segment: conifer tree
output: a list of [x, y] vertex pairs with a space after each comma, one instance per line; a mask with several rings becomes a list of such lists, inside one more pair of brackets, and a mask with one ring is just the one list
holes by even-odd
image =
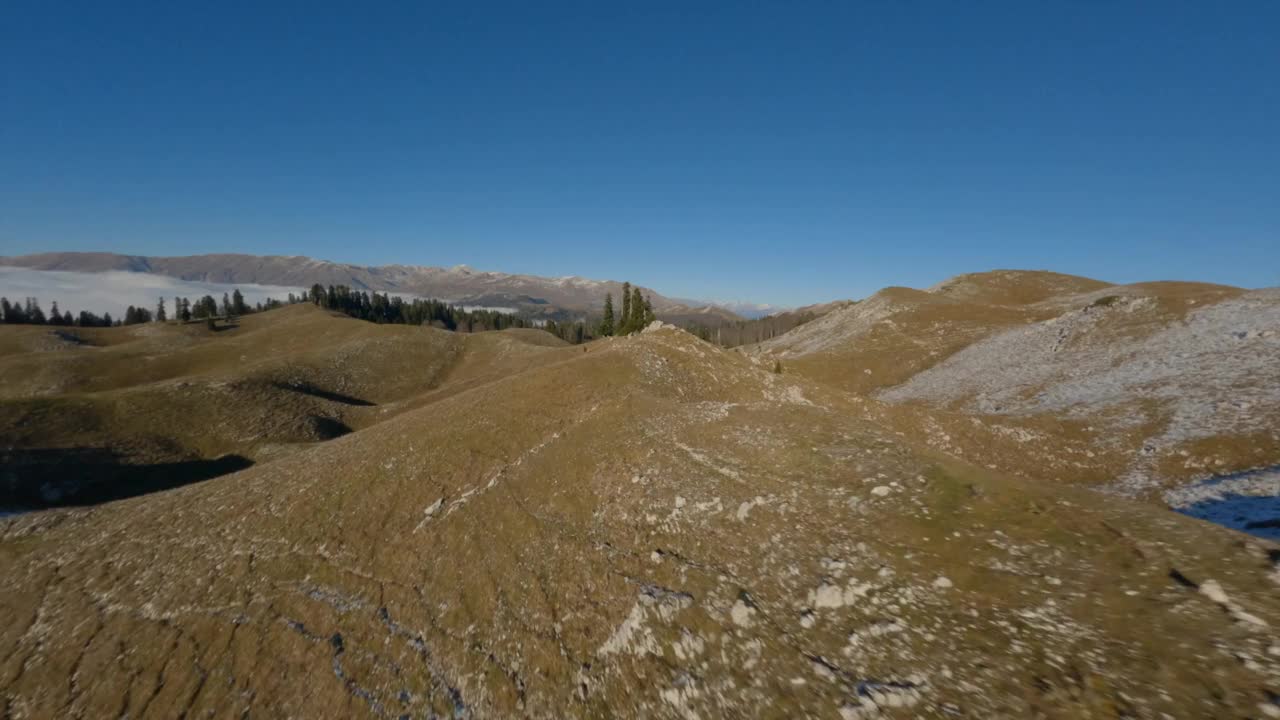
[[635, 287], [632, 292], [631, 307], [631, 318], [629, 322], [629, 332], [636, 332], [640, 330], [645, 326], [644, 317], [644, 300], [639, 288]]
[[653, 310], [650, 296], [646, 296], [643, 305], [643, 326], [646, 327], [656, 319], [656, 315]]
[[62, 316], [56, 301], [54, 301], [51, 306], [51, 312], [48, 324], [57, 326], [62, 324]]
[[14, 321], [10, 316], [11, 308], [7, 298], [3, 297], [0, 297], [0, 322], [5, 323], [10, 323]]
[[36, 298], [30, 297], [27, 300], [27, 306], [25, 312], [27, 322], [31, 324], [42, 325], [47, 324], [47, 319]]
[[243, 315], [248, 314], [249, 309], [245, 302], [244, 297], [237, 287], [232, 291], [232, 306], [233, 312], [237, 315]]
[[9, 305], [6, 315], [6, 322], [13, 324], [23, 324], [28, 321], [23, 306], [16, 302]]
[[223, 317], [229, 317], [232, 313], [232, 309], [230, 299], [228, 294], [224, 292], [221, 307]]
[[604, 302], [603, 317], [599, 330], [601, 336], [610, 336], [614, 334], [614, 320], [613, 301], [611, 293], [608, 293]]
[[631, 326], [632, 310], [631, 299], [631, 285], [629, 281], [623, 283], [622, 294], [621, 315], [620, 330], [619, 334], [625, 335], [630, 333], [633, 329]]
[[167, 316], [164, 297], [159, 298], [155, 315], [155, 320], [158, 322], [167, 322]]

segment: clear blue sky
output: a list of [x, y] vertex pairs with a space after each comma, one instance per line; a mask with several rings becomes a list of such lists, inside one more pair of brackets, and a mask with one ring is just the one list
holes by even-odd
[[673, 295], [795, 304], [862, 295], [888, 284], [927, 285], [956, 273], [1002, 267], [1045, 268], [1121, 281], [1178, 277], [1253, 286], [1280, 285], [1280, 3], [977, 2], [491, 3], [152, 3], [8, 1], [0, 13], [0, 254], [89, 249], [144, 254], [231, 252], [302, 254], [361, 264], [468, 264], [484, 269], [631, 279]]

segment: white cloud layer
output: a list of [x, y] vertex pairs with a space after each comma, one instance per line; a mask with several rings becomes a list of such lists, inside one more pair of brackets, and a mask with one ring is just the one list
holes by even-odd
[[86, 273], [35, 270], [0, 265], [0, 295], [14, 302], [29, 297], [36, 297], [46, 313], [55, 300], [58, 304], [60, 312], [71, 311], [74, 317], [83, 309], [98, 314], [110, 312], [114, 318], [122, 318], [128, 305], [132, 305], [154, 310], [158, 300], [164, 297], [167, 311], [172, 312], [173, 296], [182, 296], [194, 300], [207, 294], [220, 300], [223, 294], [238, 288], [250, 306], [270, 298], [285, 299], [290, 292], [301, 294], [306, 290], [296, 287], [247, 284], [229, 284], [189, 281], [147, 273], [122, 272]]

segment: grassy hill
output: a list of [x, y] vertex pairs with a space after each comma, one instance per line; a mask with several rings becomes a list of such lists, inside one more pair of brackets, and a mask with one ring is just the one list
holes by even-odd
[[[6, 425], [32, 429], [28, 447], [128, 447], [129, 437], [165, 437], [190, 454], [237, 453], [253, 464], [205, 481], [85, 508], [42, 511], [0, 520], [0, 611], [0, 698], [6, 716], [583, 717], [1252, 717], [1271, 710], [1280, 680], [1276, 562], [1280, 547], [1141, 502], [1108, 496], [1061, 482], [1012, 476], [906, 431], [906, 421], [957, 423], [935, 400], [889, 402], [802, 368], [803, 355], [783, 355], [784, 373], [774, 373], [773, 355], [724, 350], [670, 327], [571, 348], [537, 331], [451, 335], [421, 328], [377, 326], [298, 306], [249, 318], [241, 328], [217, 333], [174, 326], [102, 331], [66, 348], [26, 329], [4, 328], [0, 376], [22, 368], [36, 379], [5, 384], [3, 409], [51, 402], [57, 410]], [[949, 317], [961, 300], [890, 290], [886, 318]], [[1052, 314], [1035, 299], [1028, 310], [993, 310], [987, 337]], [[812, 354], [835, 353], [831, 366], [857, 362], [855, 340], [884, 333], [871, 322]], [[344, 424], [351, 432], [300, 438], [289, 423], [320, 415]], [[802, 340], [833, 315], [865, 324], [878, 301], [868, 300], [796, 328]], [[73, 407], [100, 421], [58, 421]]]
[[1280, 292], [1181, 282], [1146, 283], [1122, 286], [1049, 273], [999, 271], [956, 278], [924, 291], [891, 287], [856, 305], [832, 313], [753, 349], [768, 361], [779, 359], [788, 370], [872, 400], [866, 415], [939, 449], [1018, 476], [1107, 486], [1125, 494], [1150, 494], [1187, 479], [1274, 463], [1280, 454], [1280, 366], [1268, 359], [1280, 356]]

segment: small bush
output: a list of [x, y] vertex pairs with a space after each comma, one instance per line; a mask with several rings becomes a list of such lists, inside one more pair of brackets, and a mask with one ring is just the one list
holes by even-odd
[[1088, 307], [1110, 307], [1122, 301], [1122, 296], [1116, 295], [1108, 295], [1097, 299]]

